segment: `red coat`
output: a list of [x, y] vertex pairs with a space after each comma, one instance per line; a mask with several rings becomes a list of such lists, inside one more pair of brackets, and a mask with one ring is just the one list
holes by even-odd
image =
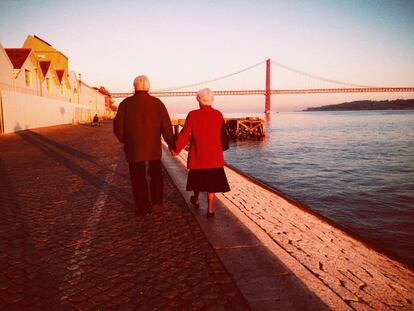
[[209, 106], [202, 105], [200, 109], [192, 111], [188, 114], [184, 127], [178, 137], [176, 144], [176, 151], [179, 152], [183, 149], [190, 139], [190, 147], [187, 165], [188, 169], [201, 169], [220, 168], [224, 166], [224, 161], [221, 140], [221, 129], [224, 120], [221, 112]]

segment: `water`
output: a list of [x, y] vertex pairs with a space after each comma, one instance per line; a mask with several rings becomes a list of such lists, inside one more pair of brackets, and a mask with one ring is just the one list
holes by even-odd
[[314, 211], [328, 218], [355, 233], [368, 242], [396, 255], [410, 267], [414, 268], [414, 111], [357, 111], [351, 112], [304, 112], [272, 114], [267, 130], [268, 135], [264, 141], [235, 141], [225, 153], [226, 161], [245, 173], [261, 181], [300, 202]]

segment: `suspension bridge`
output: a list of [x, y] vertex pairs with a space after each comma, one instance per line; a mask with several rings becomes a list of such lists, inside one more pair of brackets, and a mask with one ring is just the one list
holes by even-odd
[[[391, 93], [414, 92], [414, 87], [380, 87], [363, 85], [335, 80], [308, 73], [269, 59], [245, 68], [241, 70], [212, 79], [191, 84], [184, 85], [166, 89], [151, 91], [151, 95], [159, 97], [175, 97], [196, 96], [197, 91], [182, 90], [222, 80], [240, 74], [265, 63], [266, 65], [266, 76], [265, 89], [239, 90], [213, 90], [216, 96], [258, 95], [265, 95], [265, 112], [270, 114], [271, 108], [271, 95], [294, 94], [322, 94], [345, 93]], [[337, 87], [309, 88], [275, 89], [271, 88], [271, 65], [278, 67], [305, 77], [332, 84], [337, 85]], [[132, 95], [132, 92], [125, 92], [121, 93], [111, 93], [112, 98], [124, 98]]]

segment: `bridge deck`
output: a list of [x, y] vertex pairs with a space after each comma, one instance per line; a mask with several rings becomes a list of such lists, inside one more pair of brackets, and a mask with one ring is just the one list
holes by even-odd
[[[354, 87], [348, 88], [326, 88], [304, 89], [276, 89], [265, 91], [267, 90], [217, 90], [213, 93], [217, 96], [251, 95], [265, 95], [269, 93], [271, 95], [279, 95], [302, 94], [315, 94], [338, 93], [362, 93], [405, 92], [414, 92], [414, 87]], [[159, 97], [183, 97], [190, 96], [195, 97], [198, 93], [195, 91], [152, 91], [151, 95]], [[111, 93], [112, 98], [124, 98], [132, 95], [134, 93], [128, 92], [122, 93]]]

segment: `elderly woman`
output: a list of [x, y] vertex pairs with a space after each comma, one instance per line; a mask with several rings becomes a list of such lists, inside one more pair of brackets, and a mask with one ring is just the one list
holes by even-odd
[[194, 195], [191, 198], [191, 202], [195, 208], [199, 208], [199, 192], [207, 192], [208, 206], [207, 217], [214, 216], [213, 202], [215, 193], [231, 191], [224, 171], [224, 161], [221, 140], [221, 131], [224, 124], [224, 120], [221, 112], [211, 107], [215, 97], [210, 89], [206, 88], [199, 91], [197, 95], [197, 101], [199, 102], [200, 108], [189, 113], [183, 129], [179, 135], [176, 144], [176, 152], [179, 153], [186, 145], [190, 140], [190, 146], [187, 166], [189, 170], [186, 191], [194, 191]]

